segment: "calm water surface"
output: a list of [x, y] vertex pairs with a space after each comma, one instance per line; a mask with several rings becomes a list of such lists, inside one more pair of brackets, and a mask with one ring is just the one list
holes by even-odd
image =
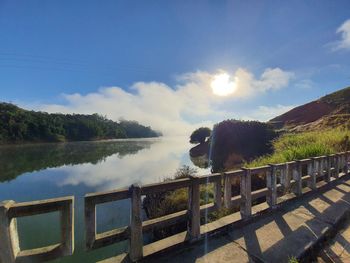
[[[47, 144], [12, 146], [0, 146], [0, 200], [13, 200], [17, 202], [37, 200], [71, 195], [75, 195], [75, 255], [55, 261], [59, 262], [95, 262], [123, 252], [127, 249], [127, 243], [124, 242], [90, 252], [85, 252], [84, 245], [84, 195], [87, 193], [115, 189], [131, 185], [133, 183], [149, 183], [160, 182], [163, 178], [172, 176], [181, 165], [194, 166], [190, 160], [188, 152], [191, 147], [187, 138], [158, 138], [152, 139], [118, 140], [94, 142], [79, 142], [59, 144]], [[18, 223], [21, 248], [25, 249], [48, 245], [59, 242], [59, 221], [58, 212], [42, 215], [22, 218], [18, 219]], [[98, 232], [104, 231], [129, 224], [129, 201], [120, 201], [97, 206], [97, 228]], [[198, 174], [210, 173], [207, 169], [197, 168]]]

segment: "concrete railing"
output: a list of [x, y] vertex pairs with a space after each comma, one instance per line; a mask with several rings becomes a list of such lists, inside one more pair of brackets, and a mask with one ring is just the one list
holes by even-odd
[[[85, 197], [85, 225], [86, 247], [89, 251], [125, 240], [129, 241], [129, 257], [133, 262], [151, 254], [165, 249], [174, 245], [170, 239], [155, 248], [150, 244], [144, 245], [144, 234], [153, 230], [160, 229], [182, 222], [187, 222], [187, 230], [182, 240], [176, 239], [175, 243], [199, 240], [203, 233], [201, 226], [201, 217], [210, 212], [220, 209], [222, 206], [226, 208], [239, 207], [242, 222], [252, 217], [252, 204], [259, 198], [266, 197], [266, 201], [270, 209], [276, 209], [278, 202], [278, 197], [291, 192], [296, 196], [302, 195], [305, 181], [309, 189], [315, 190], [319, 181], [328, 182], [348, 173], [350, 152], [341, 153], [278, 164], [274, 164], [253, 168], [243, 168], [233, 171], [197, 177], [193, 176], [189, 178], [141, 186], [133, 185], [128, 188], [118, 190], [88, 194]], [[72, 254], [74, 241], [73, 230], [73, 197], [17, 204], [12, 201], [4, 202], [0, 209], [0, 258], [5, 262], [15, 262], [19, 259], [33, 259], [40, 261]], [[53, 247], [49, 247], [26, 251], [20, 251], [18, 241], [15, 217], [51, 212], [53, 211], [61, 211], [62, 232], [62, 243]], [[187, 187], [189, 193], [188, 204], [188, 209], [154, 219], [142, 221], [142, 196], [163, 192], [171, 191]], [[96, 214], [96, 206], [103, 203], [112, 202], [126, 199], [130, 199], [130, 225], [98, 234], [96, 228], [97, 221]], [[214, 184], [214, 202], [200, 206], [200, 185]], [[264, 175], [266, 179], [266, 188], [251, 191], [252, 178], [258, 174]], [[232, 184], [239, 181], [240, 187], [240, 194], [232, 197]]]
[[[47, 200], [20, 203], [16, 203], [13, 201], [5, 201], [0, 204], [0, 262], [6, 263], [21, 262], [40, 262], [54, 259], [68, 255], [72, 255], [74, 248], [74, 197], [64, 197]], [[20, 248], [19, 237], [17, 229], [17, 223], [16, 218], [20, 217], [29, 216], [53, 212], [57, 212], [58, 210], [60, 213], [60, 233], [61, 243], [39, 248], [22, 251]]]

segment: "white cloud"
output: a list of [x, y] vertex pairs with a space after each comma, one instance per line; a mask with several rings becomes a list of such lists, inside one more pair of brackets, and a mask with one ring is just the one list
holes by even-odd
[[334, 43], [333, 48], [334, 52], [335, 50], [346, 49], [350, 50], [350, 19], [348, 19], [337, 29], [336, 33], [341, 35], [341, 40], [338, 41]]
[[200, 126], [210, 126], [217, 121], [228, 118], [241, 118], [233, 111], [223, 110], [222, 105], [232, 102], [233, 105], [235, 100], [249, 97], [269, 91], [277, 90], [288, 86], [293, 73], [281, 70], [280, 68], [268, 68], [261, 74], [260, 78], [256, 78], [252, 73], [245, 69], [239, 68], [235, 73], [231, 75], [231, 79], [236, 81], [237, 89], [232, 95], [224, 97], [215, 96], [212, 92], [210, 84], [215, 74], [200, 71], [192, 73], [188, 73], [178, 77], [178, 84], [173, 87], [157, 82], [137, 82], [131, 88], [133, 92], [128, 92], [119, 87], [112, 87], [102, 88], [95, 92], [84, 95], [80, 94], [62, 94], [66, 104], [53, 104], [41, 105], [37, 108], [44, 111], [52, 112], [92, 114], [96, 112], [106, 116], [111, 119], [116, 120], [122, 117], [131, 120], [135, 120], [145, 125], [149, 125], [153, 128], [161, 131], [166, 135], [187, 135], [194, 129]]
[[277, 90], [288, 86], [289, 82], [294, 75], [292, 72], [283, 71], [279, 68], [273, 68], [275, 69], [268, 68], [264, 71], [259, 79], [255, 79], [254, 75], [250, 72], [244, 69], [240, 68], [235, 72], [235, 77], [238, 81], [238, 86], [236, 91], [235, 96], [239, 97], [243, 97], [252, 96], [257, 94], [261, 92], [265, 92], [271, 90]]

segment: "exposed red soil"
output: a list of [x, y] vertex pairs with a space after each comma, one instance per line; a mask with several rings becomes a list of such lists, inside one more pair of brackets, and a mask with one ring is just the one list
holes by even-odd
[[285, 113], [270, 120], [272, 122], [283, 123], [283, 126], [288, 126], [299, 125], [308, 123], [313, 122], [317, 120], [326, 115], [330, 114], [334, 109], [332, 106], [325, 102], [318, 100], [296, 107]]

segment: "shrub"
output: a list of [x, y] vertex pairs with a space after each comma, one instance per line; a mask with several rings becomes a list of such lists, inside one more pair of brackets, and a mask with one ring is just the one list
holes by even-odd
[[200, 143], [204, 143], [206, 139], [210, 137], [211, 133], [211, 129], [206, 127], [201, 127], [192, 132], [192, 133], [190, 137], [190, 143], [196, 144]]

